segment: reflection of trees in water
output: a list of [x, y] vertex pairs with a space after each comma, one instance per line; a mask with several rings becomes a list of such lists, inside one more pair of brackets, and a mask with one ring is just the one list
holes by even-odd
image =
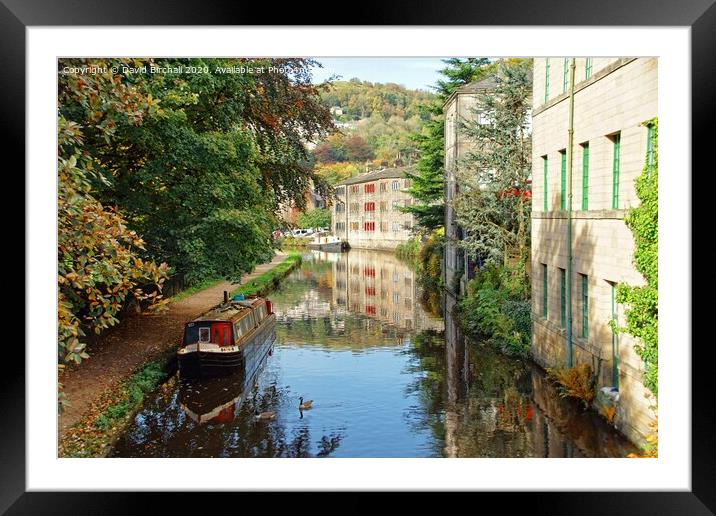
[[[409, 394], [416, 393], [421, 403], [409, 418], [417, 430], [429, 425], [439, 446], [444, 446], [437, 452], [451, 456], [474, 457], [551, 457], [608, 456], [623, 457], [632, 449], [630, 444], [593, 413], [583, 411], [576, 403], [560, 398], [554, 386], [545, 380], [544, 373], [532, 364], [506, 356], [477, 342], [467, 342], [465, 350], [467, 369], [463, 375], [460, 369], [462, 361], [457, 352], [457, 364], [449, 363], [443, 332], [424, 332], [414, 336], [410, 352], [416, 358], [411, 364], [411, 372], [423, 372], [409, 387]], [[458, 371], [449, 371], [450, 366], [457, 367]]]
[[[425, 371], [410, 388], [419, 395], [422, 417], [415, 422], [418, 426], [427, 424], [432, 430], [441, 448], [438, 452], [463, 456], [529, 456], [529, 450], [526, 427], [530, 392], [529, 373], [523, 364], [486, 349], [479, 349], [473, 344], [463, 351], [467, 353], [468, 371], [461, 371], [464, 362], [458, 358], [465, 355], [457, 353], [458, 364], [449, 364], [443, 332], [426, 332], [415, 336], [411, 350], [417, 359], [413, 366], [416, 371]], [[445, 375], [449, 366], [457, 369], [449, 375]], [[449, 451], [441, 449], [444, 443], [449, 443]], [[455, 399], [448, 399], [448, 392], [452, 392]], [[454, 383], [462, 385], [448, 385], [449, 381]]]
[[427, 331], [414, 335], [411, 339], [410, 353], [415, 357], [409, 364], [406, 371], [414, 376], [415, 381], [406, 387], [406, 396], [416, 395], [422, 406], [416, 408], [409, 414], [408, 423], [414, 431], [419, 431], [426, 427], [430, 428], [437, 440], [436, 454], [441, 454], [441, 444], [445, 437], [444, 417], [445, 391], [445, 342], [443, 332]]
[[[200, 424], [188, 417], [180, 406], [179, 389], [173, 389], [168, 396], [159, 395], [137, 415], [132, 429], [115, 445], [112, 455], [124, 457], [328, 457], [340, 446], [343, 435], [340, 431], [320, 436], [315, 442], [307, 425], [298, 425], [287, 431], [286, 418], [292, 417], [292, 411], [282, 412], [282, 408], [293, 406], [295, 401], [288, 387], [281, 388], [272, 383], [261, 388], [257, 385], [250, 386], [251, 391], [244, 397], [240, 393], [231, 393], [225, 396], [241, 397], [244, 401], [235, 410], [233, 418], [218, 423], [213, 420]], [[255, 412], [278, 411], [277, 419], [269, 421], [256, 421]], [[206, 413], [210, 412], [214, 407], [205, 406], [201, 409]], [[224, 389], [231, 388], [217, 382], [217, 388]], [[295, 409], [295, 418], [300, 419], [299, 410]], [[220, 392], [213, 397], [220, 400]]]

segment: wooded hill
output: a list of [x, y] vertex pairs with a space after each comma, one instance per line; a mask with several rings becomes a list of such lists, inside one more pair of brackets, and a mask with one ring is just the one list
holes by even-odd
[[392, 163], [399, 156], [407, 165], [417, 160], [417, 146], [411, 135], [419, 132], [426, 121], [430, 120], [432, 115], [424, 109], [435, 97], [432, 93], [419, 90], [411, 90], [395, 83], [379, 84], [353, 78], [349, 81], [335, 81], [328, 90], [321, 92], [321, 100], [331, 111], [340, 131], [327, 138], [312, 151], [316, 162], [316, 171], [333, 183], [351, 176], [371, 164], [379, 165], [383, 160]]

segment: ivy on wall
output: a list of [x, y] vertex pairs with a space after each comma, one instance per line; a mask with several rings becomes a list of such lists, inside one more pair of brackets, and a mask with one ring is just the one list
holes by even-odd
[[658, 398], [658, 144], [658, 120], [654, 118], [646, 123], [650, 140], [647, 149], [646, 161], [642, 174], [636, 179], [636, 192], [640, 202], [639, 206], [630, 210], [625, 218], [625, 222], [632, 232], [635, 240], [634, 265], [647, 282], [642, 286], [619, 285], [617, 293], [617, 302], [626, 304], [626, 326], [618, 329], [639, 338], [635, 348], [640, 357], [644, 360], [645, 368], [644, 385]]

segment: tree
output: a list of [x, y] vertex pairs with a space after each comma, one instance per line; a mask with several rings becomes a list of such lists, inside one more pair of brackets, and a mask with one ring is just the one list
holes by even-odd
[[356, 175], [359, 173], [359, 168], [355, 165], [351, 163], [330, 163], [328, 164], [321, 164], [316, 167], [315, 173], [326, 181], [330, 185], [335, 186], [336, 184]]
[[300, 229], [331, 227], [331, 212], [327, 209], [317, 208], [304, 213], [300, 213], [297, 218], [297, 224]]
[[[78, 106], [85, 106], [92, 111], [91, 116], [83, 120], [85, 128], [59, 114], [58, 119], [58, 361], [79, 363], [87, 357], [84, 339], [88, 331], [98, 333], [118, 322], [117, 315], [129, 296], [142, 300], [149, 299], [154, 307], [162, 303], [160, 292], [162, 283], [167, 276], [167, 265], [143, 259], [144, 243], [137, 233], [127, 228], [127, 222], [116, 209], [107, 207], [97, 200], [92, 189], [92, 178], [97, 178], [96, 162], [84, 146], [83, 131], [91, 127], [109, 142], [113, 142], [118, 124], [140, 125], [145, 116], [154, 109], [153, 100], [125, 83], [115, 74], [106, 72], [95, 74], [65, 77], [62, 81], [67, 88], [61, 102], [71, 95]], [[140, 286], [155, 286], [146, 292]]]
[[348, 161], [363, 162], [372, 159], [374, 155], [372, 150], [368, 143], [359, 135], [353, 135], [346, 139], [344, 143], [346, 155]]
[[318, 163], [329, 163], [344, 162], [348, 159], [346, 147], [345, 136], [341, 133], [336, 132], [328, 137], [328, 138], [315, 147], [312, 154]]
[[467, 232], [460, 245], [485, 262], [500, 265], [506, 260], [508, 254], [516, 254], [520, 264], [524, 265], [529, 256], [531, 198], [529, 180], [531, 173], [531, 136], [528, 130], [531, 96], [531, 61], [527, 60], [499, 61], [494, 76], [496, 83], [495, 90], [477, 95], [475, 110], [490, 117], [488, 123], [480, 123], [475, 119], [464, 123], [465, 134], [475, 146], [458, 168], [457, 179], [462, 188], [454, 201], [457, 221]]
[[411, 181], [411, 185], [408, 191], [415, 201], [412, 205], [403, 209], [403, 211], [413, 214], [416, 220], [416, 227], [427, 233], [442, 227], [444, 223], [444, 123], [442, 108], [446, 100], [458, 87], [483, 77], [488, 73], [490, 66], [488, 58], [451, 58], [444, 61], [447, 66], [439, 72], [447, 78], [438, 80], [435, 87], [437, 98], [431, 103], [424, 105], [421, 116], [427, 121], [420, 132], [414, 133], [412, 138], [417, 147], [419, 155], [415, 173], [406, 174]]
[[[145, 256], [168, 262], [191, 283], [209, 277], [223, 276], [234, 280], [273, 255], [271, 233], [280, 203], [304, 207], [303, 193], [313, 184], [320, 193], [327, 193], [328, 184], [315, 174], [304, 142], [324, 139], [333, 129], [329, 111], [320, 100], [320, 88], [310, 83], [310, 68], [315, 62], [299, 59], [164, 59], [132, 63], [171, 69], [194, 67], [203, 73], [172, 73], [116, 74], [114, 79], [119, 86], [139, 93], [152, 102], [137, 124], [127, 117], [114, 120], [112, 140], [106, 138], [94, 120], [102, 120], [103, 105], [79, 101], [73, 93], [77, 85], [71, 76], [60, 76], [60, 112], [81, 124], [86, 150], [92, 157], [97, 179], [93, 184], [98, 199], [104, 204], [119, 207], [129, 226], [146, 240]], [[121, 60], [95, 61], [95, 65], [108, 67], [128, 64]], [[224, 73], [241, 66], [253, 68], [254, 73]], [[87, 64], [84, 60], [62, 60], [61, 66]]]

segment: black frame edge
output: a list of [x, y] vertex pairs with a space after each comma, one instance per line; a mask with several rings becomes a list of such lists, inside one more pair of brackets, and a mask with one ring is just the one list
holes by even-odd
[[[716, 450], [713, 402], [711, 398], [709, 347], [705, 341], [703, 346], [692, 346], [693, 379], [692, 384], [693, 427], [692, 446], [692, 492], [590, 493], [510, 493], [509, 498], [533, 512], [555, 514], [554, 507], [567, 514], [636, 514], [716, 514]], [[0, 447], [0, 513], [9, 508], [8, 514], [75, 514], [93, 511], [111, 514], [136, 511], [139, 502], [153, 496], [147, 493], [25, 493], [26, 470], [25, 457], [25, 364], [23, 358], [9, 365], [0, 378], [0, 413], [4, 414]], [[7, 149], [25, 149], [25, 25], [116, 25], [136, 23], [135, 19], [128, 21], [123, 16], [134, 15], [135, 9], [126, 7], [135, 1], [112, 5], [76, 0], [71, 5], [38, 1], [3, 0], [0, 4], [0, 81], [2, 93], [0, 123]], [[641, 0], [629, 4], [630, 13], [614, 6], [623, 2], [602, 3], [601, 8], [610, 25], [692, 25], [692, 163], [703, 162], [713, 143], [714, 125], [711, 119], [716, 111], [716, 5], [713, 0], [694, 1], [685, 9], [676, 1], [669, 5], [648, 3]], [[433, 12], [440, 7], [431, 6], [402, 18], [402, 22], [421, 25], [437, 23], [467, 24], [467, 20], [482, 24], [494, 24], [511, 20], [512, 25], [527, 25], [545, 23], [542, 15], [534, 17], [532, 10], [516, 14], [511, 4], [503, 3], [492, 10], [476, 3], [470, 8], [465, 2], [464, 9], [452, 11], [452, 20]], [[139, 23], [171, 25], [176, 24], [242, 23], [252, 19], [256, 6], [237, 13], [237, 4], [215, 8], [215, 14], [192, 18], [194, 1], [176, 0], [168, 10], [151, 7]], [[185, 507], [189, 497], [178, 493], [160, 494], [166, 510]], [[401, 12], [384, 6], [375, 12], [381, 23], [397, 23], [395, 16]], [[580, 19], [583, 26], [585, 13], [570, 13], [552, 19], [551, 24], [573, 24]], [[561, 5], [566, 9], [579, 10], [576, 5], [553, 0], [545, 0], [542, 12], [551, 13]], [[368, 495], [352, 494], [360, 507]], [[593, 17], [589, 24], [604, 24], [605, 17]], [[416, 493], [410, 496], [418, 506], [424, 497]], [[25, 153], [21, 152], [19, 162], [24, 171]], [[495, 497], [494, 493], [479, 493], [477, 497]], [[221, 494], [222, 501], [237, 495]], [[695, 253], [692, 257], [692, 268], [697, 264]], [[296, 493], [288, 496], [296, 502]], [[367, 23], [361, 14], [358, 21]]]
[[[0, 103], [0, 133], [6, 158], [14, 157], [15, 171], [23, 170], [21, 199], [25, 199], [26, 190], [25, 185], [25, 60], [26, 51], [25, 25], [4, 5], [0, 3], [0, 89], [2, 96]], [[20, 496], [24, 493], [26, 480], [25, 447], [25, 356], [24, 353], [3, 359], [5, 367], [0, 379], [0, 414], [2, 414], [2, 437], [0, 445], [0, 511], [4, 511]], [[17, 260], [15, 264], [25, 267], [26, 233], [17, 240], [23, 242], [22, 261]], [[24, 214], [25, 205], [13, 208]], [[23, 313], [25, 308], [25, 300], [23, 295], [22, 302]]]

